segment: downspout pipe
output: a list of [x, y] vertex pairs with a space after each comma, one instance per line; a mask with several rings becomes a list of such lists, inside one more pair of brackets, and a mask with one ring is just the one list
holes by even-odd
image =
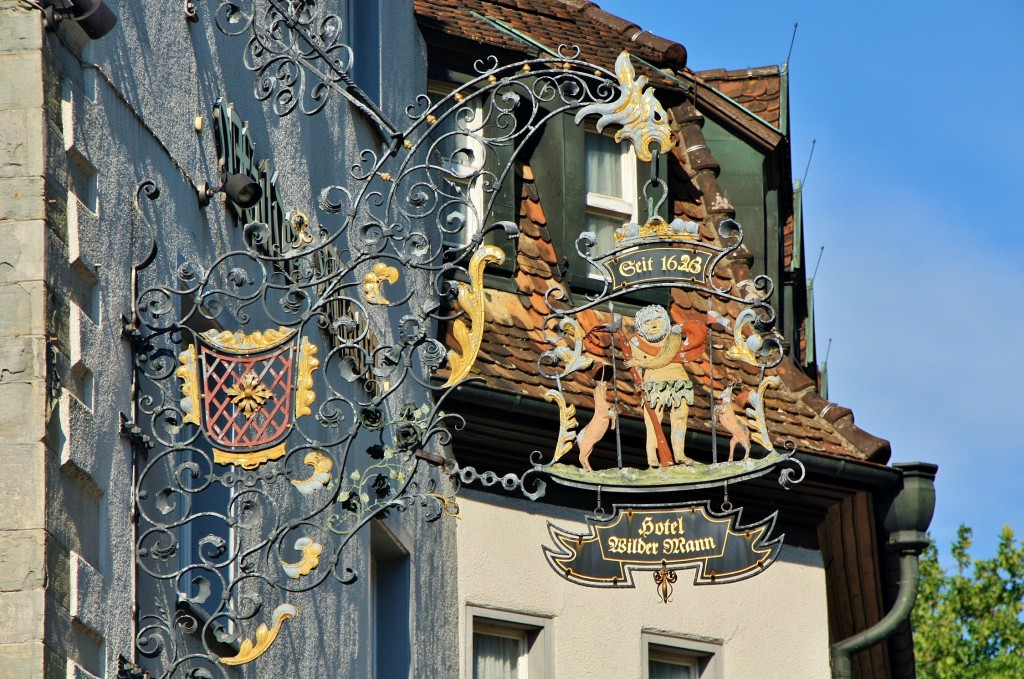
[[891, 465], [902, 472], [903, 486], [890, 505], [884, 523], [889, 534], [888, 546], [899, 554], [899, 589], [893, 608], [875, 625], [833, 645], [831, 649], [832, 673], [833, 679], [852, 679], [852, 654], [870, 647], [891, 636], [899, 626], [909, 618], [919, 590], [919, 557], [929, 542], [926, 533], [934, 512], [935, 500], [934, 479], [938, 468], [935, 464], [915, 462]]
[[835, 644], [831, 648], [833, 679], [853, 679], [851, 655], [872, 646], [889, 637], [910, 615], [918, 593], [919, 583], [919, 568], [918, 553], [902, 553], [899, 561], [900, 575], [899, 592], [894, 606], [885, 617], [873, 626]]

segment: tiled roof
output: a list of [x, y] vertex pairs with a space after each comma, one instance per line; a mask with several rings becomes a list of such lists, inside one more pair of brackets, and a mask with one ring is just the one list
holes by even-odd
[[778, 66], [735, 70], [716, 69], [696, 72], [697, 76], [706, 83], [778, 129], [780, 125], [781, 99], [780, 100], [781, 78]]
[[[654, 35], [633, 23], [610, 14], [588, 0], [414, 0], [414, 6], [421, 28], [513, 51], [534, 55], [538, 50], [529, 40], [555, 51], [562, 43], [574, 43], [582, 49], [582, 57], [610, 69], [621, 50], [627, 50], [659, 66], [682, 70], [686, 62], [686, 50], [682, 45]], [[530, 39], [516, 37], [517, 32]]]
[[[454, 39], [481, 43], [480, 58], [497, 48], [533, 57], [556, 51], [562, 44], [579, 46], [581, 58], [611, 70], [618, 55], [625, 49], [634, 55], [633, 64], [638, 74], [645, 75], [653, 86], [679, 91], [693, 87], [701, 109], [762, 150], [774, 149], [784, 138], [775, 127], [778, 123], [778, 82], [774, 84], [775, 104], [767, 94], [743, 95], [738, 99], [716, 88], [725, 85], [726, 80], [705, 81], [685, 67], [687, 56], [685, 46], [653, 34], [634, 23], [612, 15], [588, 0], [413, 0], [417, 20], [427, 39], [428, 50], [449, 47]], [[743, 102], [748, 100], [756, 109], [747, 110]]]

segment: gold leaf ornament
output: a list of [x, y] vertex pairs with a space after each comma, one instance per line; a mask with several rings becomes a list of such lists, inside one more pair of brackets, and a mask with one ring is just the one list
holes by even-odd
[[223, 657], [219, 659], [222, 664], [233, 666], [247, 664], [264, 654], [274, 642], [278, 636], [284, 621], [298, 616], [298, 611], [296, 607], [290, 604], [280, 604], [274, 610], [272, 614], [274, 621], [273, 626], [269, 628], [265, 623], [260, 625], [255, 632], [255, 641], [243, 638], [237, 655], [229, 657]]
[[237, 382], [232, 386], [226, 389], [226, 393], [231, 397], [231, 402], [240, 409], [246, 418], [251, 418], [256, 412], [260, 410], [266, 401], [273, 398], [274, 394], [263, 385], [259, 379], [253, 372], [249, 371]]
[[271, 448], [248, 453], [238, 453], [223, 451], [213, 447], [214, 459], [217, 464], [226, 465], [236, 465], [248, 470], [255, 469], [266, 462], [278, 459], [286, 454], [286, 444], [283, 442]]
[[313, 234], [310, 221], [308, 215], [302, 211], [296, 208], [287, 218], [293, 231], [296, 235], [296, 239], [291, 245], [292, 249], [297, 249], [305, 244], [309, 244], [313, 242]]
[[620, 88], [620, 95], [616, 100], [605, 103], [595, 103], [584, 107], [574, 116], [577, 124], [588, 115], [595, 113], [600, 116], [596, 125], [599, 133], [610, 124], [621, 125], [614, 138], [617, 143], [627, 138], [635, 148], [637, 159], [643, 162], [650, 162], [653, 158], [650, 146], [658, 143], [661, 153], [667, 153], [673, 144], [665, 110], [655, 97], [653, 88], [645, 87], [648, 81], [646, 76], [636, 77], [628, 52], [623, 50], [615, 61], [615, 72]]
[[471, 281], [469, 285], [461, 282], [458, 285], [458, 301], [470, 323], [460, 317], [453, 322], [452, 332], [460, 348], [448, 350], [448, 357], [451, 373], [443, 387], [449, 387], [459, 382], [467, 376], [477, 357], [482, 341], [484, 325], [484, 294], [483, 269], [489, 263], [502, 264], [506, 258], [500, 247], [492, 245], [482, 245], [471, 257], [468, 269]]
[[378, 262], [373, 267], [371, 271], [364, 276], [364, 282], [362, 290], [365, 301], [370, 304], [383, 305], [389, 304], [389, 300], [384, 295], [381, 290], [381, 283], [387, 282], [393, 285], [399, 280], [399, 271], [394, 267], [382, 262]]
[[291, 480], [291, 482], [302, 495], [309, 495], [325, 487], [331, 480], [331, 470], [334, 462], [328, 457], [319, 451], [312, 451], [305, 456], [304, 463], [313, 468], [311, 475], [304, 479]]
[[200, 405], [199, 386], [197, 372], [197, 362], [195, 345], [188, 345], [185, 350], [179, 355], [178, 359], [181, 364], [176, 370], [176, 376], [180, 378], [182, 382], [181, 389], [182, 397], [179, 403], [184, 414], [183, 423], [201, 424], [200, 417]]
[[279, 346], [292, 337], [296, 330], [292, 328], [278, 327], [280, 328], [250, 333], [211, 330], [201, 334], [205, 341], [216, 348], [234, 354], [249, 354], [266, 350]]
[[746, 336], [743, 331], [744, 326], [753, 324], [756, 319], [756, 314], [750, 307], [742, 311], [737, 317], [733, 327], [734, 342], [727, 350], [726, 357], [732, 360], [744, 361], [752, 365], [759, 365], [755, 351], [760, 349], [764, 343], [762, 338], [753, 328], [750, 335]]
[[571, 450], [577, 437], [576, 426], [577, 428], [576, 410], [574, 405], [566, 403], [561, 392], [550, 388], [544, 395], [545, 401], [557, 403], [559, 410], [559, 419], [560, 423], [557, 444], [553, 455], [552, 464]]
[[447, 516], [458, 520], [462, 518], [460, 514], [458, 503], [454, 498], [449, 498], [436, 493], [428, 493], [427, 496], [436, 499], [441, 505], [443, 513]]
[[316, 394], [313, 390], [313, 373], [318, 367], [320, 362], [316, 355], [318, 351], [318, 347], [303, 336], [300, 348], [298, 367], [298, 373], [296, 386], [295, 417], [300, 418], [311, 414], [311, 407], [316, 398]]
[[764, 378], [759, 385], [757, 391], [750, 394], [746, 413], [749, 423], [751, 440], [759, 444], [770, 452], [775, 452], [767, 429], [767, 423], [764, 411], [765, 399], [765, 394], [768, 388], [778, 388], [781, 384], [781, 379], [773, 375]]
[[301, 556], [299, 562], [291, 563], [282, 561], [281, 565], [288, 578], [297, 579], [308, 574], [319, 565], [319, 558], [323, 551], [323, 545], [307, 537], [300, 537], [294, 544], [295, 549], [300, 552]]

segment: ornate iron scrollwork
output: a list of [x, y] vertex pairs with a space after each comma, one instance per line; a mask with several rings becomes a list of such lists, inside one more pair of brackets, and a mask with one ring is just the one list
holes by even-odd
[[221, 0], [215, 18], [218, 29], [226, 35], [250, 35], [244, 54], [244, 66], [256, 74], [253, 91], [259, 101], [269, 100], [276, 115], [287, 116], [297, 108], [306, 115], [316, 114], [327, 104], [331, 92], [338, 92], [377, 125], [385, 139], [393, 137], [398, 131], [375, 103], [359, 88], [350, 75], [354, 57], [351, 47], [343, 43], [343, 23], [341, 17], [326, 11], [324, 0]]
[[[536, 452], [523, 476], [480, 473], [449, 460], [440, 468], [431, 464], [465, 421], [442, 408], [448, 395], [467, 379], [481, 341], [483, 267], [500, 260], [501, 250], [483, 241], [490, 234], [518, 235], [514, 224], [485, 222], [511, 164], [496, 168], [479, 160], [502, 149], [512, 157], [552, 117], [616, 101], [623, 91], [614, 74], [579, 59], [579, 50], [561, 47], [558, 56], [500, 65], [494, 58], [477, 63], [477, 76], [436, 101], [424, 95], [411, 104], [393, 153], [367, 149], [352, 163], [346, 183], [323, 188], [316, 214], [293, 212], [289, 229], [254, 221], [244, 226], [244, 245], [209, 262], [186, 262], [171, 281], [150, 280], [156, 247], [138, 266], [139, 280], [148, 280], [136, 296], [130, 335], [138, 380], [134, 436], [153, 444], [138, 464], [135, 499], [138, 522], [136, 553], [139, 575], [154, 585], [156, 603], [142, 601], [136, 645], [140, 655], [158, 658], [165, 676], [226, 677], [225, 665], [249, 662], [269, 651], [278, 635], [303, 624], [296, 597], [326, 584], [356, 581], [347, 550], [360, 529], [387, 511], [422, 510], [424, 521], [459, 516], [454, 494], [461, 483], [499, 484], [533, 499], [543, 496], [551, 466]], [[276, 113], [320, 111], [331, 89], [358, 100], [347, 77], [352, 54], [340, 41], [340, 22], [315, 1], [222, 2], [217, 18], [222, 31], [250, 34], [245, 64], [257, 74], [256, 97], [273, 99]], [[575, 307], [555, 302], [559, 289], [547, 292], [553, 311], [545, 326], [558, 331], [538, 368], [552, 383], [564, 424], [557, 450], [564, 454], [576, 431], [572, 411], [559, 396], [559, 380], [588, 363], [580, 344], [585, 333], [573, 316], [617, 295], [608, 280], [602, 293]], [[714, 267], [740, 244], [739, 226], [723, 227], [733, 241], [701, 248], [708, 284], [677, 284], [746, 304], [747, 300], [711, 282]], [[624, 137], [667, 150], [656, 116], [632, 117], [646, 129]], [[768, 321], [767, 284], [760, 279], [752, 326]], [[774, 361], [772, 336], [764, 336], [754, 355], [761, 372]], [[437, 323], [452, 323], [458, 347], [452, 351], [434, 337]], [[602, 258], [591, 255], [592, 240], [583, 235], [578, 254], [601, 270]], [[201, 642], [202, 652], [183, 647], [182, 630]], [[151, 181], [139, 193], [156, 200]], [[383, 130], [397, 134], [383, 118], [376, 117]]]

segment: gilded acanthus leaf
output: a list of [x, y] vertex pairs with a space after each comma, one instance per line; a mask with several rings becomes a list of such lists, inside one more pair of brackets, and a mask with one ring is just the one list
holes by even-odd
[[240, 645], [238, 655], [219, 658], [222, 664], [234, 666], [249, 663], [265, 653], [275, 641], [280, 632], [283, 621], [298, 616], [298, 610], [292, 604], [280, 604], [273, 611], [274, 624], [272, 628], [268, 628], [266, 624], [259, 625], [255, 632], [255, 641], [248, 639], [243, 639]]
[[[584, 333], [576, 320], [567, 317], [558, 321], [558, 328], [562, 333], [561, 338], [569, 346], [559, 345], [541, 355], [541, 360], [563, 368], [551, 377], [564, 378], [571, 373], [589, 368], [594, 360], [584, 354], [583, 345]], [[549, 341], [556, 341], [553, 337]]]
[[448, 357], [451, 373], [444, 387], [454, 385], [466, 377], [475, 361], [482, 341], [484, 324], [484, 294], [483, 271], [487, 263], [504, 263], [505, 255], [499, 247], [491, 245], [483, 245], [472, 255], [468, 268], [471, 284], [459, 283], [458, 301], [470, 323], [461, 318], [453, 322], [452, 332], [460, 349], [451, 348], [448, 352]]
[[[725, 354], [727, 358], [746, 362], [753, 365], [759, 365], [755, 352], [761, 349], [764, 343], [763, 339], [753, 328], [753, 323], [756, 319], [756, 314], [752, 308], [746, 308], [737, 317], [733, 329], [734, 341]], [[748, 325], [752, 327], [751, 333], [748, 337], [743, 333], [743, 328]]]
[[333, 463], [331, 459], [319, 451], [312, 451], [305, 456], [304, 463], [313, 468], [311, 475], [304, 479], [293, 479], [291, 482], [301, 494], [308, 495], [325, 487], [330, 482]]
[[305, 337], [301, 341], [298, 368], [298, 376], [296, 386], [295, 415], [297, 419], [311, 414], [311, 406], [317, 397], [313, 389], [314, 383], [312, 373], [318, 368], [320, 361], [316, 357], [319, 348]]
[[378, 262], [374, 266], [371, 271], [364, 276], [364, 282], [362, 290], [365, 301], [370, 304], [381, 305], [386, 305], [390, 303], [381, 290], [381, 286], [384, 281], [394, 285], [399, 279], [399, 273], [397, 268], [388, 265], [382, 262]]
[[646, 76], [636, 77], [627, 51], [622, 51], [616, 60], [615, 71], [620, 87], [620, 96], [612, 102], [591, 104], [578, 111], [574, 119], [578, 123], [593, 112], [600, 116], [596, 125], [599, 132], [610, 124], [619, 124], [622, 128], [614, 134], [617, 143], [627, 138], [635, 148], [638, 161], [649, 162], [653, 157], [650, 145], [658, 143], [661, 153], [667, 153], [673, 144], [665, 110], [655, 97], [653, 87], [644, 89], [648, 82]]
[[176, 369], [176, 376], [180, 378], [182, 382], [181, 388], [182, 396], [180, 404], [184, 416], [182, 422], [200, 425], [200, 408], [199, 387], [196, 366], [197, 362], [195, 345], [188, 345], [185, 350], [179, 356], [179, 361], [183, 364]]
[[548, 390], [544, 395], [545, 400], [549, 402], [555, 401], [559, 408], [559, 428], [558, 439], [552, 462], [556, 461], [570, 451], [577, 436], [576, 429], [578, 423], [575, 416], [576, 412], [575, 405], [567, 404], [561, 392], [554, 390]]
[[757, 391], [750, 395], [746, 412], [749, 422], [751, 440], [759, 444], [770, 452], [774, 452], [767, 428], [767, 424], [764, 412], [765, 393], [768, 388], [778, 388], [781, 384], [780, 378], [773, 376], [767, 376], [761, 382]]
[[294, 544], [295, 549], [300, 552], [301, 556], [299, 562], [291, 563], [282, 561], [281, 564], [284, 571], [289, 578], [296, 579], [307, 575], [315, 568], [319, 565], [319, 558], [323, 551], [323, 545], [307, 537], [300, 537]]
[[210, 330], [202, 334], [203, 339], [212, 346], [232, 354], [244, 354], [267, 350], [279, 346], [292, 337], [297, 330], [293, 328], [280, 327], [276, 329], [269, 329], [265, 331], [256, 331], [252, 333], [244, 333], [240, 331], [216, 330]]

